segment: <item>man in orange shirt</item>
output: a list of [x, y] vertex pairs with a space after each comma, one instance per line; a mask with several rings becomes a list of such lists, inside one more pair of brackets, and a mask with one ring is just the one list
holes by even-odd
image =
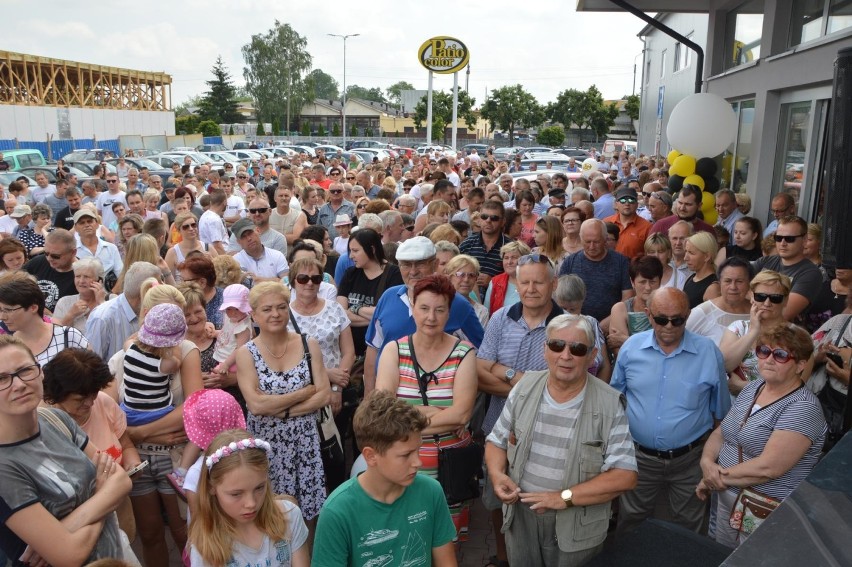
[[616, 247], [616, 251], [631, 259], [635, 258], [644, 253], [644, 244], [652, 226], [650, 222], [637, 215], [638, 203], [637, 189], [633, 186], [638, 185], [637, 181], [631, 180], [627, 185], [618, 189], [615, 195], [614, 204], [617, 213], [602, 220], [616, 224], [620, 228], [620, 233]]

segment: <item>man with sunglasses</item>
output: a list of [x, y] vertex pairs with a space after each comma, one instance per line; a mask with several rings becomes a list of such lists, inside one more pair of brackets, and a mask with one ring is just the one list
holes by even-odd
[[805, 241], [808, 226], [805, 220], [797, 216], [786, 216], [779, 220], [774, 236], [776, 244], [777, 255], [763, 257], [751, 262], [756, 272], [767, 270], [776, 271], [789, 277], [793, 284], [783, 315], [785, 320], [802, 324], [812, 332], [816, 330], [805, 324], [811, 303], [821, 294], [823, 283], [822, 274], [819, 268], [804, 255]]
[[96, 205], [98, 212], [101, 216], [103, 226], [109, 226], [117, 220], [112, 208], [113, 203], [120, 202], [127, 206], [125, 193], [120, 189], [119, 178], [115, 173], [108, 173], [106, 177], [107, 191], [99, 194], [96, 201]]
[[488, 200], [483, 203], [480, 213], [480, 232], [473, 232], [463, 241], [459, 247], [461, 253], [470, 255], [477, 259], [480, 265], [480, 275], [477, 280], [477, 284], [483, 297], [488, 284], [493, 276], [503, 273], [502, 260], [500, 256], [500, 248], [513, 240], [503, 233], [505, 210], [502, 204]]
[[652, 329], [631, 336], [620, 348], [610, 386], [625, 394], [630, 431], [635, 443], [639, 475], [637, 487], [621, 496], [618, 523], [619, 534], [632, 529], [654, 514], [660, 490], [666, 491], [673, 522], [699, 534], [705, 522], [705, 504], [695, 495], [695, 488], [702, 479], [700, 460], [704, 443], [709, 435], [730, 409], [731, 402], [722, 354], [712, 340], [686, 330], [685, 323], [690, 313], [689, 302], [685, 293], [675, 288], [664, 288], [652, 292], [647, 310]]
[[353, 203], [344, 199], [344, 187], [342, 183], [337, 182], [333, 182], [329, 185], [328, 196], [328, 201], [318, 210], [318, 223], [325, 227], [328, 231], [329, 235], [332, 240], [339, 235], [333, 225], [338, 214], [346, 214], [351, 217], [355, 217], [355, 207]]
[[648, 221], [637, 214], [638, 206], [638, 195], [634, 187], [628, 185], [617, 190], [615, 194], [615, 204], [616, 214], [604, 219], [605, 222], [610, 222], [617, 225], [620, 231], [616, 247], [616, 251], [625, 256], [632, 259], [644, 254], [644, 244], [652, 225]]
[[45, 297], [45, 308], [52, 312], [59, 299], [65, 296], [77, 294], [72, 266], [76, 258], [77, 244], [73, 233], [61, 228], [57, 228], [45, 237], [44, 254], [37, 255], [26, 263], [22, 268], [27, 272], [35, 277]]
[[[546, 370], [529, 372], [512, 390], [495, 426], [487, 438], [485, 459], [491, 485], [498, 499], [505, 507], [505, 519], [500, 510], [500, 523], [505, 527], [509, 564], [536, 567], [583, 564], [602, 550], [609, 523], [611, 500], [636, 485], [637, 465], [622, 396], [586, 371], [596, 357], [594, 330], [583, 316], [562, 314], [550, 321], [545, 330], [544, 344], [539, 346], [546, 361]], [[515, 456], [508, 471], [508, 452], [511, 448]], [[542, 546], [541, 541], [556, 541], [556, 545]]]
[[[250, 219], [254, 224], [261, 243], [264, 247], [276, 250], [286, 256], [287, 250], [287, 239], [279, 232], [272, 229], [270, 225], [271, 209], [270, 205], [261, 194], [251, 200], [246, 210], [246, 219]], [[228, 254], [234, 255], [240, 252], [243, 248], [242, 243], [238, 241], [236, 234], [232, 232], [227, 249]]]

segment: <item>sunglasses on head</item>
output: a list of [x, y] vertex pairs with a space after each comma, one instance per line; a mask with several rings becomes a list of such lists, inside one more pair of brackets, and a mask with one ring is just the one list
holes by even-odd
[[314, 275], [300, 274], [295, 277], [295, 280], [298, 284], [305, 285], [309, 282], [313, 283], [315, 285], [319, 285], [323, 279], [323, 275]]
[[781, 304], [784, 299], [784, 294], [777, 294], [757, 293], [752, 294], [756, 303], [764, 303], [768, 299], [774, 304]]
[[758, 345], [755, 349], [756, 356], [761, 359], [766, 359], [771, 355], [776, 362], [782, 364], [794, 359], [793, 354], [781, 348], [772, 349], [766, 345]]
[[270, 210], [269, 209], [268, 207], [263, 207], [261, 208], [250, 208], [248, 209], [249, 213], [254, 214], [263, 214]]
[[784, 241], [788, 243], [793, 243], [799, 238], [805, 236], [805, 234], [795, 235], [781, 235], [775, 234], [773, 237], [775, 242], [778, 243]]
[[546, 345], [552, 352], [559, 353], [563, 353], [567, 345], [570, 355], [584, 357], [588, 354], [590, 347], [582, 343], [576, 342], [568, 342], [564, 340], [556, 339], [551, 339], [546, 341]]
[[536, 263], [547, 264], [552, 266], [552, 262], [548, 257], [543, 254], [533, 253], [522, 256], [518, 261], [518, 266]]
[[653, 321], [658, 325], [665, 326], [671, 323], [673, 327], [680, 327], [684, 325], [686, 321], [686, 318], [681, 316], [671, 317], [671, 318], [663, 316], [652, 316]]

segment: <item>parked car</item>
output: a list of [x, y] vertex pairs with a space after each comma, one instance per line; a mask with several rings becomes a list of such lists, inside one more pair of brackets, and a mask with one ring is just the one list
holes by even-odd
[[577, 162], [581, 162], [591, 156], [590, 155], [589, 152], [583, 149], [579, 148], [563, 147], [564, 148], [554, 149], [552, 152], [562, 154], [569, 157], [574, 157]]
[[197, 151], [195, 148], [186, 146], [177, 146], [175, 147], [169, 148], [168, 152], [193, 152]]
[[212, 159], [205, 155], [195, 151], [193, 148], [189, 150], [170, 150], [167, 152], [163, 152], [164, 155], [173, 156], [177, 156], [181, 161], [181, 165], [186, 155], [190, 158], [193, 165], [201, 165], [205, 164], [212, 165], [213, 161]]
[[[149, 149], [145, 148], [139, 149], [133, 148], [129, 148], [124, 150], [124, 155], [128, 157], [146, 157], [157, 154], [158, 150]], [[132, 156], [128, 155], [132, 152]]]
[[[164, 181], [173, 175], [171, 168], [166, 168], [154, 161], [146, 157], [133, 157], [131, 158], [125, 158], [125, 163], [138, 169], [147, 168], [150, 174], [159, 175]], [[115, 166], [119, 160], [114, 158], [106, 160], [107, 165], [114, 169], [110, 172], [115, 172]]]
[[283, 147], [291, 149], [299, 153], [306, 153], [310, 158], [316, 157], [315, 148], [301, 145], [288, 145]]
[[[377, 157], [380, 162], [386, 158], [390, 159], [391, 155], [389, 151], [384, 149], [376, 148], [359, 148], [353, 151], [365, 158], [365, 161], [372, 162], [373, 158]], [[365, 157], [369, 156], [369, 158]]]
[[210, 151], [202, 152], [209, 157], [215, 162], [219, 162], [224, 163], [230, 162], [234, 164], [240, 163], [240, 160], [234, 154], [227, 150], [214, 150]]
[[158, 164], [162, 168], [171, 170], [172, 165], [176, 163], [179, 167], [183, 165], [183, 159], [180, 157], [172, 155], [160, 154], [156, 154], [148, 157], [148, 159]]
[[519, 148], [514, 157], [520, 156], [523, 160], [527, 155], [534, 153], [552, 153], [553, 150], [551, 148], [542, 146], [532, 146], [534, 147]]
[[501, 147], [495, 149], [493, 153], [494, 158], [500, 161], [511, 161], [519, 149], [515, 147]]
[[228, 152], [219, 152], [222, 153], [227, 153], [232, 155], [244, 164], [247, 165], [252, 161], [259, 161], [263, 157], [255, 150], [240, 149], [238, 150], [232, 150]]
[[535, 171], [524, 170], [516, 172], [510, 173], [513, 179], [513, 180], [524, 179], [531, 181], [535, 179], [539, 175], [546, 174], [551, 176], [556, 173], [561, 173], [567, 175], [572, 185], [569, 189], [573, 187], [573, 181], [581, 176], [582, 172], [568, 172], [562, 169], [546, 169], [542, 168]]
[[116, 173], [116, 169], [115, 166], [107, 162], [102, 162], [95, 160], [88, 160], [84, 161], [67, 161], [64, 163], [70, 167], [74, 167], [86, 173], [87, 176], [94, 176], [94, 167], [104, 163], [106, 163], [107, 173]]
[[327, 157], [331, 157], [337, 155], [338, 152], [343, 152], [345, 151], [342, 147], [333, 145], [321, 145], [314, 147], [315, 151], [319, 150], [323, 150], [323, 151]]
[[71, 161], [96, 160], [99, 161], [110, 158], [117, 157], [114, 151], [101, 148], [95, 148], [91, 149], [87, 149], [75, 150], [61, 158], [66, 162]]
[[42, 166], [48, 164], [40, 150], [36, 149], [17, 149], [15, 150], [7, 150], [3, 151], [4, 159], [9, 165], [10, 170], [18, 171], [24, 168], [32, 166]]
[[470, 155], [474, 149], [475, 149], [480, 156], [485, 155], [489, 147], [487, 144], [471, 143], [473, 144], [467, 144], [461, 148], [465, 155]]
[[[37, 166], [33, 167], [28, 167], [20, 169], [20, 173], [28, 176], [34, 178], [39, 174], [45, 174], [50, 184], [55, 184], [57, 180], [56, 172], [56, 168], [51, 166]], [[72, 166], [68, 166], [70, 173], [76, 175], [79, 183], [92, 177], [88, 174], [83, 171]]]
[[0, 172], [0, 184], [6, 187], [12, 182], [16, 180], [21, 177], [25, 177], [28, 183], [31, 187], [35, 187], [37, 185], [34, 179], [29, 176], [16, 171], [10, 171]]
[[195, 147], [195, 151], [206, 153], [208, 152], [223, 151], [227, 151], [228, 148], [222, 144], [201, 144]]
[[561, 154], [547, 153], [535, 153], [526, 159], [522, 159], [521, 164], [522, 170], [528, 170], [534, 163], [538, 169], [544, 169], [549, 167], [549, 169], [562, 170], [567, 168], [569, 163], [570, 158]]
[[233, 150], [248, 149], [250, 149], [251, 143], [251, 142], [244, 140], [240, 141], [238, 141], [233, 144]]

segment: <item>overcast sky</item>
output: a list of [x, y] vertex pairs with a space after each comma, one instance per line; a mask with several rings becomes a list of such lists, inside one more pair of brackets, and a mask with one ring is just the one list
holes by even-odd
[[[172, 106], [205, 91], [215, 57], [221, 55], [236, 85], [243, 84], [241, 47], [255, 34], [267, 33], [277, 19], [305, 37], [314, 65], [343, 83], [343, 41], [325, 34], [362, 34], [347, 41], [347, 84], [385, 88], [403, 79], [419, 89], [426, 89], [428, 72], [419, 65], [416, 51], [425, 40], [442, 34], [465, 42], [471, 52], [469, 89], [478, 106], [484, 101], [486, 90], [519, 82], [543, 104], [554, 100], [560, 91], [570, 88], [584, 90], [594, 83], [608, 100], [632, 93], [635, 60], [640, 74], [642, 42], [636, 37], [644, 23], [627, 13], [575, 13], [576, 0], [536, 0], [531, 2], [463, 0], [450, 3], [376, 0], [308, 2], [245, 0], [173, 0], [78, 2], [51, 0], [3, 0], [4, 14], [16, 16], [0, 37], [0, 48], [23, 53], [140, 70], [165, 72], [172, 76]], [[453, 75], [435, 75], [435, 90], [451, 90]], [[464, 88], [465, 74], [459, 73], [460, 88]]]

